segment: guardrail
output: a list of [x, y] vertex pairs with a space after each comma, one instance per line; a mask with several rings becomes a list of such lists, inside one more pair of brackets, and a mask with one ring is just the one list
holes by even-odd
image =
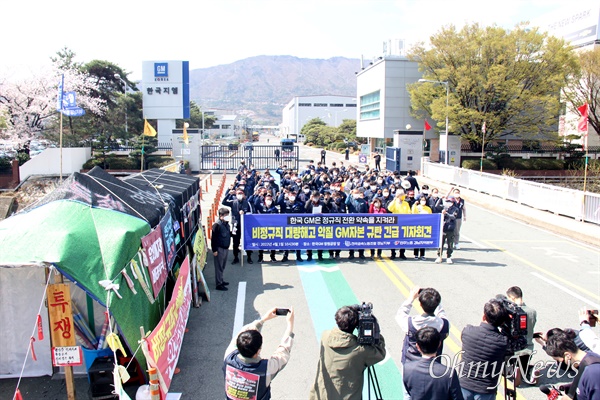
[[422, 161], [422, 174], [426, 177], [463, 187], [468, 189], [524, 204], [540, 210], [548, 211], [557, 214], [571, 217], [575, 219], [593, 223], [600, 224], [600, 195], [593, 193], [559, 187], [543, 183], [533, 182], [502, 175], [497, 175], [440, 164]]

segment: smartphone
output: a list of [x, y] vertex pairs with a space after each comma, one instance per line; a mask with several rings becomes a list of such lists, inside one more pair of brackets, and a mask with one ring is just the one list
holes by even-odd
[[289, 309], [285, 308], [276, 308], [276, 315], [278, 316], [282, 316], [287, 315], [290, 311]]
[[598, 310], [587, 310], [587, 312], [589, 316], [590, 327], [595, 327], [597, 322], [598, 322], [598, 318], [595, 316], [598, 315]]
[[533, 334], [533, 338], [542, 338], [542, 333], [540, 332], [536, 332]]

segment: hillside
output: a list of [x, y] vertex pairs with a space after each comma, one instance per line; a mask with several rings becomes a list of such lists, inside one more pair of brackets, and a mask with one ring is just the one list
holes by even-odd
[[356, 92], [356, 73], [360, 68], [360, 60], [337, 57], [326, 59], [308, 59], [289, 56], [255, 56], [226, 65], [190, 70], [190, 86], [191, 98], [203, 108], [221, 108], [246, 114], [256, 123], [280, 124], [281, 120], [281, 110], [294, 96], [313, 95], [337, 95], [354, 96]]

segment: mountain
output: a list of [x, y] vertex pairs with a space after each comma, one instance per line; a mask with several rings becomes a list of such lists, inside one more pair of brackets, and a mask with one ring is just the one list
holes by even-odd
[[280, 124], [282, 108], [295, 96], [316, 95], [333, 95], [356, 96], [356, 72], [360, 70], [360, 60], [337, 57], [326, 59], [309, 59], [290, 56], [257, 56], [237, 61], [230, 64], [190, 70], [190, 97], [204, 109], [214, 108], [230, 110], [246, 115], [252, 119], [254, 123]]

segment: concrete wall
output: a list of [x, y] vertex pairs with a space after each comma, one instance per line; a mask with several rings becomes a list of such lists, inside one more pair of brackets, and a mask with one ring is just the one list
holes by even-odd
[[[60, 158], [60, 148], [48, 148], [24, 164], [20, 168], [20, 177], [22, 181], [31, 175], [59, 175], [61, 171]], [[62, 148], [62, 176], [68, 176], [74, 172], [79, 172], [85, 162], [91, 158], [91, 148]]]

